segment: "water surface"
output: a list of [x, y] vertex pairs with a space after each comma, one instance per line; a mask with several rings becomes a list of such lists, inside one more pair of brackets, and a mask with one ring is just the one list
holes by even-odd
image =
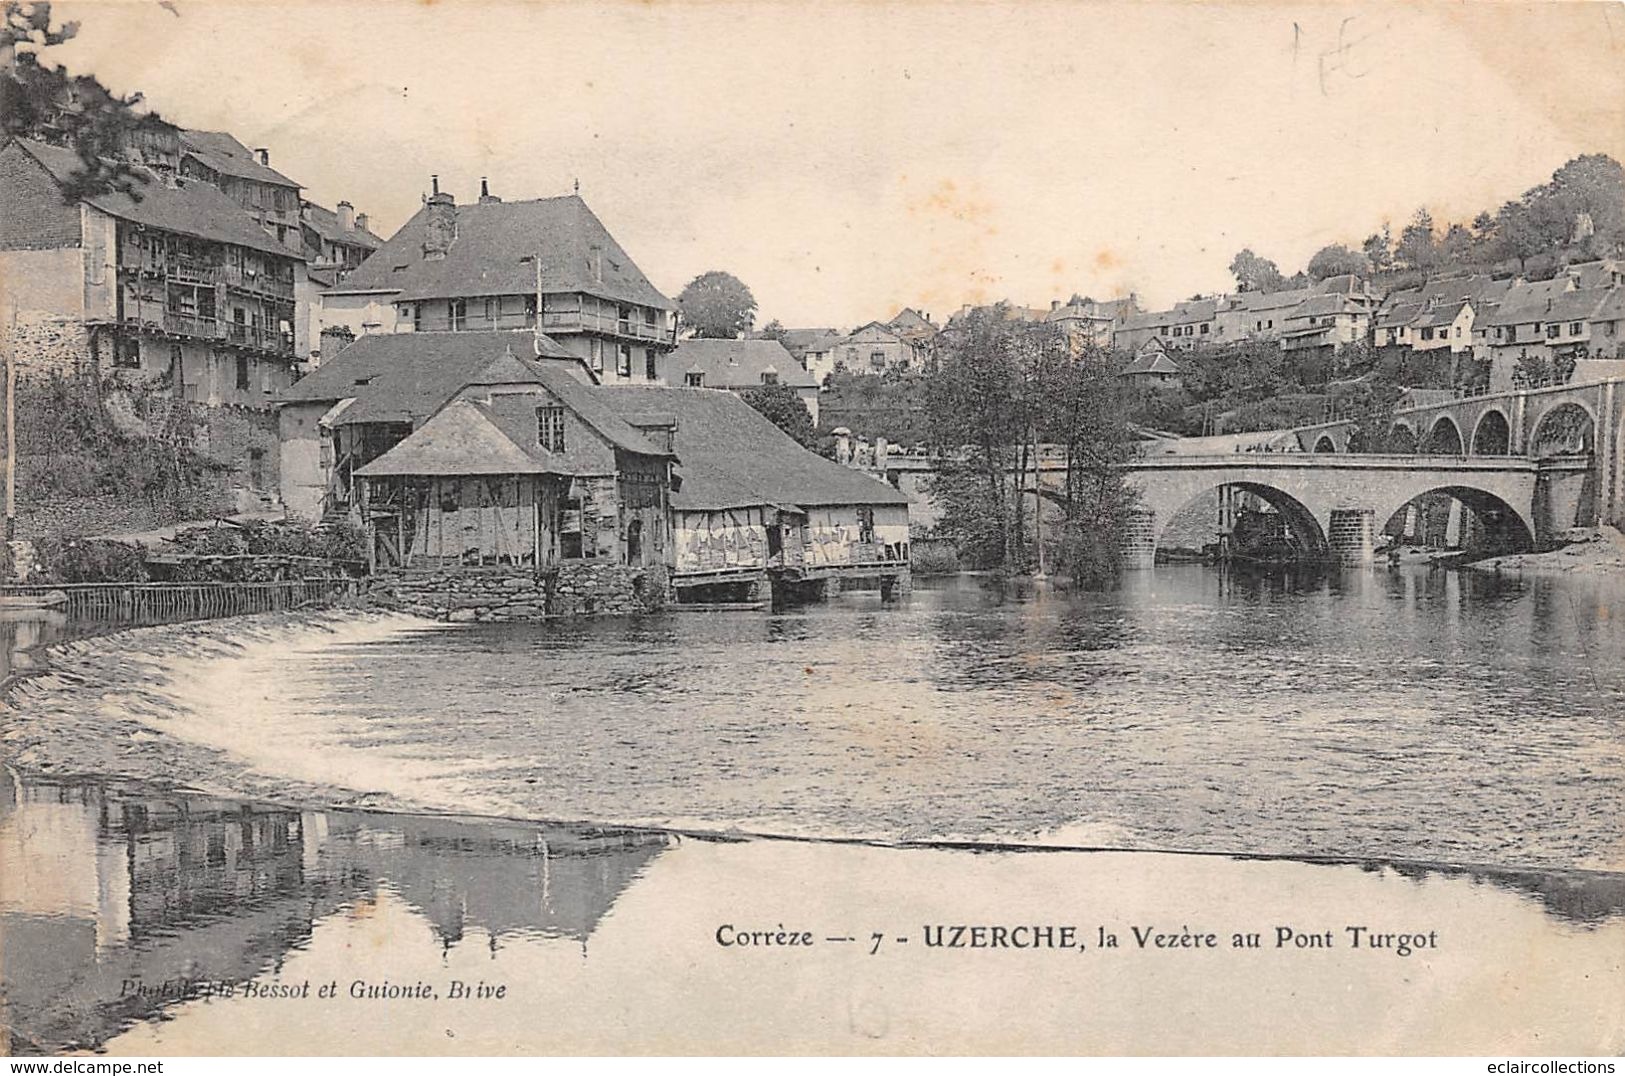
[[650, 617], [450, 628], [357, 643], [262, 648], [195, 686], [201, 718], [167, 727], [234, 752], [261, 769], [357, 789], [403, 792], [427, 806], [500, 815], [835, 837], [1041, 841], [1089, 846], [1287, 854], [1365, 855], [1459, 863], [1620, 868], [1625, 847], [1618, 821], [1625, 803], [1625, 597], [1584, 580], [1507, 580], [1427, 569], [1252, 577], [1195, 567], [1157, 569], [1112, 594], [1016, 593], [970, 577], [917, 586], [910, 601], [893, 606], [861, 593], [789, 613], [671, 613]]

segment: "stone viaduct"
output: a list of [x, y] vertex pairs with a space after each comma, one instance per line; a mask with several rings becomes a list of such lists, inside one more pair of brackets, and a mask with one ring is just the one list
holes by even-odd
[[[1463, 457], [1586, 457], [1590, 460], [1573, 519], [1552, 518], [1558, 528], [1625, 522], [1625, 381], [1613, 380], [1448, 399], [1410, 406], [1396, 411], [1381, 448], [1387, 452]], [[1302, 427], [1295, 431], [1302, 452], [1320, 454], [1347, 453], [1355, 422], [1347, 420]]]

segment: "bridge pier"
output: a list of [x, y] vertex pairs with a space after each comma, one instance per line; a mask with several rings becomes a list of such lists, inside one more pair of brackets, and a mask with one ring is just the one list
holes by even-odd
[[1142, 506], [1131, 510], [1126, 526], [1120, 550], [1124, 568], [1132, 570], [1153, 569], [1155, 562], [1156, 534], [1155, 512]]
[[1336, 508], [1331, 511], [1327, 536], [1327, 541], [1334, 559], [1341, 565], [1354, 567], [1371, 565], [1374, 561], [1375, 510], [1370, 508]]

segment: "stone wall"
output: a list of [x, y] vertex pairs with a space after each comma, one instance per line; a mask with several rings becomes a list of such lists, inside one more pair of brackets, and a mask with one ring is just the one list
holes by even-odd
[[14, 359], [19, 377], [48, 375], [73, 376], [90, 369], [90, 345], [88, 332], [83, 323], [77, 320], [42, 316], [25, 317], [21, 314], [14, 325], [0, 326], [0, 332], [6, 335], [14, 352]]
[[368, 600], [374, 604], [449, 622], [498, 622], [533, 621], [555, 616], [632, 614], [660, 609], [667, 603], [669, 583], [664, 567], [645, 568], [587, 561], [569, 561], [540, 573], [521, 568], [467, 568], [378, 573], [369, 581]]

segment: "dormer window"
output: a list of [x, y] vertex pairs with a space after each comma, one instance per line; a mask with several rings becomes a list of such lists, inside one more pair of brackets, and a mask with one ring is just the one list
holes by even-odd
[[700, 371], [690, 371], [685, 374], [685, 385], [688, 387], [703, 387], [704, 373]]
[[765, 385], [775, 385], [779, 383], [779, 375], [777, 371], [769, 369], [761, 372], [761, 382]]

